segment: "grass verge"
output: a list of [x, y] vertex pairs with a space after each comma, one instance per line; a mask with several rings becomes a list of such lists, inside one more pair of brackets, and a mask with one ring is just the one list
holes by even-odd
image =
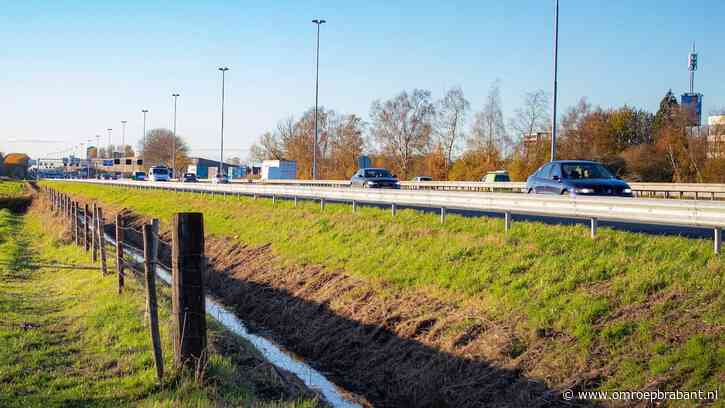
[[[388, 211], [365, 207], [353, 215], [347, 205], [327, 205], [323, 213], [315, 203], [304, 203], [293, 209], [291, 202], [229, 198], [162, 191], [142, 191], [105, 186], [69, 183], [52, 183], [54, 188], [167, 221], [178, 211], [204, 211], [207, 233], [256, 246], [270, 245], [282, 263], [301, 265], [316, 264], [373, 282], [382, 282], [381, 289], [394, 297], [396, 292], [419, 288], [449, 303], [476, 304], [488, 318], [514, 327], [517, 341], [512, 359], [524, 359], [538, 338], [561, 337], [537, 359], [550, 360], [548, 367], [571, 367], [569, 375], [587, 370], [598, 371], [591, 386], [598, 389], [635, 389], [650, 388], [725, 391], [725, 296], [722, 291], [725, 259], [713, 254], [710, 241], [667, 236], [656, 236], [601, 229], [598, 238], [591, 241], [588, 229], [580, 226], [555, 226], [536, 223], [515, 223], [510, 238], [504, 238], [502, 220], [449, 216], [444, 226], [438, 223], [437, 216], [404, 209], [393, 219]], [[542, 368], [530, 372], [533, 376], [551, 377], [555, 386], [565, 384], [571, 377], [544, 372]], [[450, 329], [464, 331], [465, 327]]]
[[0, 197], [18, 197], [26, 194], [25, 186], [25, 182], [21, 181], [11, 180], [0, 180]]
[[213, 323], [210, 328], [210, 343], [225, 348], [224, 355], [212, 349], [205, 384], [198, 384], [187, 374], [172, 369], [171, 341], [168, 326], [170, 305], [164, 287], [159, 308], [164, 359], [168, 374], [162, 384], [157, 383], [147, 326], [144, 320], [144, 298], [141, 286], [133, 279], [127, 279], [127, 290], [121, 295], [117, 295], [114, 277], [102, 277], [97, 270], [34, 268], [34, 263], [90, 264], [82, 249], [67, 244], [54, 232], [62, 229], [38, 209], [32, 209], [28, 215], [21, 216], [4, 209], [0, 211], [0, 407], [64, 406], [104, 406], [203, 407], [210, 406], [309, 407], [318, 405], [314, 400], [299, 400], [281, 387], [277, 378], [242, 341]]

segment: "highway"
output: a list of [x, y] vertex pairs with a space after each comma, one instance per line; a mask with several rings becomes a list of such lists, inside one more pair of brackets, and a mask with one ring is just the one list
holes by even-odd
[[[651, 198], [659, 197], [666, 198], [677, 198], [708, 199], [712, 200], [725, 199], [725, 184], [691, 183], [628, 183], [636, 196]], [[401, 181], [401, 189], [422, 190], [455, 191], [484, 192], [525, 192], [526, 182], [494, 182], [446, 181], [429, 181], [425, 182]], [[351, 182], [344, 180], [255, 180], [251, 183], [282, 185], [292, 185], [330, 187], [349, 187]], [[248, 180], [235, 180], [234, 183], [248, 183]]]
[[505, 217], [507, 227], [514, 221], [523, 220], [562, 224], [582, 223], [590, 226], [592, 236], [596, 235], [598, 227], [606, 226], [629, 231], [713, 239], [715, 252], [720, 252], [722, 247], [722, 231], [725, 227], [725, 202], [705, 200], [674, 200], [610, 197], [568, 197], [505, 193], [464, 192], [417, 189], [413, 190], [393, 190], [329, 187], [322, 186], [245, 183], [219, 184], [137, 181], [125, 180], [75, 180], [71, 182], [102, 184], [144, 189], [164, 189], [208, 194], [241, 195], [278, 198], [314, 200], [319, 201], [322, 209], [327, 202], [340, 202], [352, 204], [353, 212], [357, 205], [372, 205], [389, 208], [393, 213], [402, 208], [414, 208], [439, 213], [442, 223], [448, 213], [456, 213], [468, 216], [492, 216]]

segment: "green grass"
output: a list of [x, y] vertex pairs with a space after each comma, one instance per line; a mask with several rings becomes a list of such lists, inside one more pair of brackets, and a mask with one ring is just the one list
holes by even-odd
[[[722, 289], [725, 271], [725, 258], [712, 254], [712, 241], [631, 233], [601, 228], [597, 239], [591, 241], [587, 227], [515, 222], [509, 238], [504, 237], [502, 220], [449, 215], [444, 226], [439, 223], [437, 215], [403, 209], [394, 219], [386, 209], [362, 208], [353, 215], [348, 205], [327, 205], [323, 213], [315, 203], [302, 203], [294, 209], [291, 202], [214, 197], [162, 191], [143, 191], [75, 183], [52, 183], [53, 187], [115, 206], [131, 208], [138, 213], [168, 222], [173, 213], [183, 211], [203, 211], [207, 234], [232, 237], [250, 245], [270, 244], [282, 262], [289, 264], [320, 264], [374, 282], [380, 279], [388, 283], [385, 290], [393, 293], [410, 288], [421, 288], [450, 302], [474, 302], [483, 308], [489, 318], [506, 322], [519, 322], [515, 328], [527, 342], [542, 330], [554, 330], [576, 338], [574, 345], [559, 345], [560, 359], [574, 359], [589, 365], [591, 359], [607, 358], [599, 364], [613, 366], [614, 373], [605, 379], [602, 389], [634, 384], [644, 385], [656, 377], [668, 387], [682, 386], [716, 389], [725, 375], [725, 296]], [[708, 357], [692, 359], [696, 352]]]
[[[212, 353], [205, 385], [198, 385], [189, 374], [173, 369], [169, 325], [170, 304], [163, 288], [159, 309], [163, 350], [167, 375], [163, 384], [157, 383], [147, 324], [144, 320], [144, 296], [140, 285], [133, 279], [127, 279], [127, 290], [121, 295], [117, 294], [115, 277], [102, 277], [98, 270], [32, 268], [32, 263], [90, 264], [87, 255], [79, 248], [65, 244], [54, 235], [48, 235], [47, 218], [41, 219], [36, 210], [27, 216], [15, 215], [4, 209], [0, 211], [0, 407], [104, 406], [203, 407], [220, 406], [248, 406], [309, 407], [317, 405], [314, 401], [284, 402], [266, 401], [255, 396], [255, 383], [247, 379], [255, 374], [241, 372], [234, 364], [234, 356]], [[209, 337], [231, 336], [216, 325], [211, 324]], [[250, 358], [242, 345], [239, 358]]]
[[0, 180], [0, 198], [11, 197], [18, 197], [26, 194], [25, 186], [25, 182], [20, 181], [8, 180]]

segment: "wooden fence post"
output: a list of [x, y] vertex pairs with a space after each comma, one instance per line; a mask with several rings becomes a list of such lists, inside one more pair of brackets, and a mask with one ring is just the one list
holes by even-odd
[[116, 246], [116, 262], [118, 277], [118, 294], [122, 293], [124, 286], [124, 268], [123, 259], [124, 223], [123, 218], [120, 212], [116, 216], [115, 230]]
[[206, 267], [206, 259], [204, 255], [204, 238], [203, 213], [176, 213], [173, 219], [172, 236], [172, 293], [173, 339], [176, 365], [184, 365], [192, 369], [203, 367], [207, 342], [206, 331], [205, 301], [203, 283], [203, 274]]
[[72, 216], [73, 232], [74, 242], [77, 247], [80, 243], [79, 224], [78, 211], [79, 207], [79, 203], [74, 201], [72, 207]]
[[97, 232], [97, 237], [98, 246], [100, 251], [101, 265], [101, 271], [104, 276], [107, 274], [107, 266], [106, 249], [104, 234], [104, 224], [102, 208], [97, 206], [97, 222], [96, 226]]
[[89, 207], [87, 203], [84, 205], [83, 216], [83, 238], [84, 248], [87, 253], [90, 249], [89, 234]]
[[158, 323], [157, 302], [155, 280], [155, 273], [157, 257], [157, 248], [158, 220], [154, 219], [152, 224], [145, 224], [143, 227], [144, 259], [147, 301], [147, 308], [149, 312], [149, 319], [151, 335], [158, 380], [162, 382], [163, 376], [163, 362]]
[[93, 203], [92, 211], [92, 215], [90, 220], [91, 236], [92, 262], [97, 262], [98, 256], [98, 247], [96, 238], [97, 236], [96, 232], [97, 216], [97, 204]]

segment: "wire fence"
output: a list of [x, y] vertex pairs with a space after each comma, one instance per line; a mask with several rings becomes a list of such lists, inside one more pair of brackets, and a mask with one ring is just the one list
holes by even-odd
[[[159, 232], [159, 220], [155, 219], [151, 222], [128, 226], [123, 213], [116, 214], [116, 222], [107, 224], [101, 207], [96, 203], [82, 205], [68, 195], [48, 187], [41, 187], [42, 199], [49, 208], [51, 214], [61, 220], [65, 235], [70, 237], [71, 242], [85, 249], [91, 256], [94, 265], [30, 262], [24, 263], [22, 267], [88, 270], [99, 270], [104, 277], [112, 274], [108, 260], [112, 258], [118, 280], [118, 294], [125, 292], [125, 278], [131, 275], [143, 281], [146, 295], [146, 315], [148, 319], [158, 380], [162, 383], [164, 370], [158, 321], [156, 281], [157, 266], [172, 273], [172, 313], [174, 336], [174, 353], [176, 362], [196, 370], [206, 366], [206, 318], [202, 276], [206, 261], [202, 247], [194, 249], [194, 244], [203, 243], [203, 216], [199, 213], [181, 213], [174, 216], [174, 228], [187, 230], [189, 243], [166, 242]], [[168, 256], [174, 247], [184, 261], [183, 267], [173, 268], [159, 259], [160, 247], [163, 255]], [[108, 247], [115, 249], [115, 254], [108, 256]], [[8, 262], [0, 262], [0, 266], [13, 266]]]

